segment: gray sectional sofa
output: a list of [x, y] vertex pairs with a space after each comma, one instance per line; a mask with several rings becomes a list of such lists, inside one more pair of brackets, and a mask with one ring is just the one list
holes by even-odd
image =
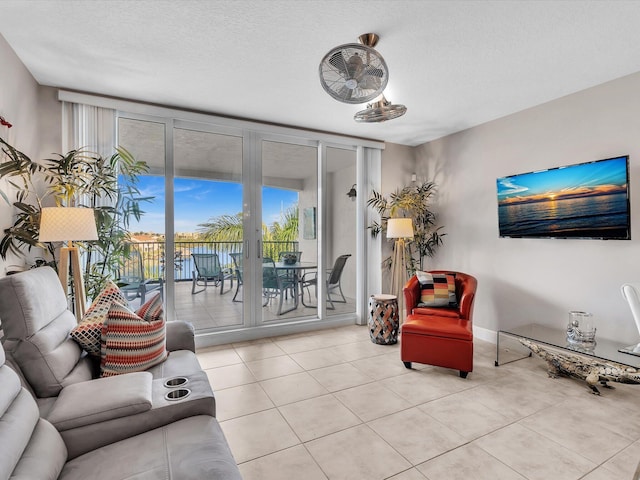
[[[55, 271], [47, 266], [0, 278], [0, 321], [3, 347], [0, 351], [0, 456], [0, 480], [12, 478], [38, 479], [42, 478], [155, 479], [240, 479], [240, 474], [215, 416], [215, 399], [206, 375], [199, 365], [194, 349], [193, 329], [184, 322], [167, 322], [167, 360], [143, 372], [129, 373], [112, 377], [98, 378], [95, 360], [85, 354], [68, 335], [77, 322], [70, 311]], [[189, 394], [180, 398], [180, 390]]]

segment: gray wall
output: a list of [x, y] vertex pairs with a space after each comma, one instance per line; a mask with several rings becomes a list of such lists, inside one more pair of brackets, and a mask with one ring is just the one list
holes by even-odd
[[[61, 152], [60, 104], [56, 99], [55, 89], [40, 87], [0, 34], [0, 106], [0, 115], [13, 124], [13, 128], [0, 127], [0, 137], [26, 154], [34, 160], [47, 158], [54, 152]], [[0, 232], [12, 225], [14, 214], [13, 208], [0, 197]], [[0, 257], [0, 276], [4, 276], [8, 267], [25, 265], [24, 259], [10, 255], [5, 262]], [[4, 180], [0, 180], [0, 189], [13, 201], [16, 192]]]
[[[533, 322], [566, 327], [569, 310], [584, 310], [594, 313], [599, 335], [630, 344], [640, 340], [628, 307], [620, 293], [621, 283], [640, 281], [640, 207], [637, 200], [640, 190], [640, 74], [634, 74], [414, 148], [418, 175], [435, 180], [439, 186], [438, 211], [447, 233], [445, 246], [434, 259], [434, 267], [464, 271], [477, 276], [479, 284], [475, 313], [475, 325], [492, 330]], [[508, 175], [611, 157], [630, 154], [630, 176], [632, 219], [632, 241], [523, 239], [498, 238], [496, 178]]]
[[[381, 157], [382, 170], [380, 192], [386, 196], [400, 188], [411, 185], [411, 180], [412, 174], [416, 172], [415, 149], [411, 147], [392, 143], [386, 143]], [[391, 256], [393, 251], [392, 249], [393, 241], [387, 239], [383, 236], [379, 236], [379, 241], [382, 249], [381, 258], [384, 265], [384, 260]], [[382, 268], [382, 292], [369, 292], [370, 294], [379, 293], [390, 293], [391, 276], [391, 272], [386, 266]], [[418, 177], [418, 181], [422, 180]]]

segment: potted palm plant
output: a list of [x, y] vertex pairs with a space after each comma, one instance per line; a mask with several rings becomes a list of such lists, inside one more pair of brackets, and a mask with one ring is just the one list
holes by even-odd
[[[390, 218], [401, 217], [411, 218], [413, 222], [414, 236], [412, 240], [406, 243], [408, 263], [407, 267], [409, 276], [417, 270], [424, 270], [425, 257], [432, 257], [443, 243], [443, 237], [447, 234], [441, 232], [443, 227], [436, 225], [436, 216], [431, 207], [431, 202], [436, 190], [436, 185], [432, 182], [424, 182], [410, 186], [406, 186], [386, 196], [374, 190], [367, 204], [376, 210], [380, 217], [380, 222], [374, 221], [369, 227], [371, 234], [375, 239], [380, 233], [386, 232], [387, 223]], [[385, 260], [386, 266], [391, 266], [391, 256]]]
[[99, 239], [94, 242], [77, 242], [77, 246], [85, 253], [85, 287], [89, 298], [93, 298], [103, 287], [107, 279], [115, 276], [128, 254], [130, 247], [128, 227], [131, 218], [139, 219], [143, 212], [140, 207], [141, 203], [152, 199], [142, 196], [137, 188], [138, 176], [147, 172], [148, 168], [145, 162], [135, 160], [127, 150], [119, 147], [109, 159], [80, 148], [39, 162], [31, 160], [28, 156], [0, 138], [0, 178], [5, 178], [17, 191], [16, 199], [12, 202], [4, 191], [0, 194], [7, 203], [12, 204], [17, 212], [12, 226], [4, 230], [0, 243], [0, 256], [5, 260], [9, 251], [21, 257], [35, 246], [45, 249], [45, 263], [55, 266], [56, 245], [39, 242], [40, 214], [45, 203], [54, 203], [58, 206], [81, 206], [94, 208]]

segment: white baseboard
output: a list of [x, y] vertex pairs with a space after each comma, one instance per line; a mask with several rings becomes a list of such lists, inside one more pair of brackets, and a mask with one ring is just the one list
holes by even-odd
[[195, 341], [196, 349], [212, 346], [252, 340], [276, 336], [307, 332], [330, 328], [334, 328], [356, 324], [356, 316], [352, 313], [339, 315], [329, 317], [321, 321], [317, 318], [308, 320], [292, 321], [286, 323], [274, 324], [266, 324], [259, 327], [247, 328], [240, 328], [210, 333], [204, 333], [196, 334]]
[[[229, 343], [246, 341], [273, 336], [304, 332], [328, 328], [333, 328], [355, 324], [360, 325], [367, 325], [367, 322], [361, 323], [351, 314], [347, 315], [330, 317], [322, 322], [317, 320], [294, 322], [276, 325], [266, 325], [262, 327], [222, 331], [220, 332], [196, 335], [196, 347], [199, 348]], [[473, 326], [474, 338], [496, 344], [496, 331], [481, 327]]]
[[474, 334], [474, 338], [496, 344], [497, 332], [486, 328], [480, 327], [474, 325], [473, 330]]

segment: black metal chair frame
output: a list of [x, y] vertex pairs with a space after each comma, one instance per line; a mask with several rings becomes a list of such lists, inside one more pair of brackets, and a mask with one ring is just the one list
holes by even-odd
[[158, 280], [146, 278], [144, 272], [144, 266], [141, 253], [136, 249], [131, 249], [128, 260], [135, 263], [135, 267], [132, 274], [122, 275], [118, 271], [118, 277], [115, 283], [117, 284], [127, 300], [130, 301], [140, 297], [141, 305], [145, 303], [147, 293], [159, 290], [162, 299], [163, 297], [163, 280], [160, 276]]
[[233, 297], [232, 302], [242, 302], [242, 300], [238, 300], [236, 299], [239, 292], [239, 288], [243, 283], [243, 253], [230, 253], [234, 266], [235, 275], [236, 281], [236, 290]]
[[[211, 281], [216, 288], [220, 284], [220, 294], [226, 293], [233, 288], [233, 279], [234, 275], [230, 268], [222, 268], [220, 262], [218, 254], [214, 253], [191, 253], [194, 263], [194, 270], [192, 270], [192, 294], [200, 293], [206, 289]], [[230, 281], [230, 287], [225, 293], [224, 286], [225, 279]], [[196, 286], [202, 286], [203, 288], [196, 291]], [[209, 264], [213, 261], [213, 265]]]
[[[272, 258], [267, 257], [263, 257], [263, 307], [267, 305], [273, 298], [279, 297], [279, 304], [277, 314], [281, 315], [298, 308], [299, 300], [297, 292], [298, 288], [298, 282], [279, 275]], [[290, 308], [284, 311], [282, 309], [284, 295], [290, 291], [295, 304]]]
[[[300, 251], [283, 251], [278, 254], [279, 261], [285, 264], [289, 262], [294, 263], [301, 262], [302, 252]], [[297, 274], [295, 270], [281, 270], [277, 273], [288, 281], [297, 281]], [[289, 293], [285, 292], [285, 298], [288, 298], [288, 294]]]
[[[331, 306], [327, 306], [327, 309], [335, 310], [335, 306], [334, 303], [346, 303], [346, 299], [341, 287], [341, 278], [346, 262], [351, 255], [350, 253], [337, 257], [332, 268], [326, 270], [326, 289], [327, 299]], [[315, 295], [317, 299], [317, 292], [318, 272], [311, 272], [304, 275], [301, 282], [302, 283], [303, 295], [305, 287], [306, 288], [311, 301], [311, 295], [308, 288], [312, 286], [315, 288]], [[342, 300], [332, 298], [332, 291], [338, 290]]]

